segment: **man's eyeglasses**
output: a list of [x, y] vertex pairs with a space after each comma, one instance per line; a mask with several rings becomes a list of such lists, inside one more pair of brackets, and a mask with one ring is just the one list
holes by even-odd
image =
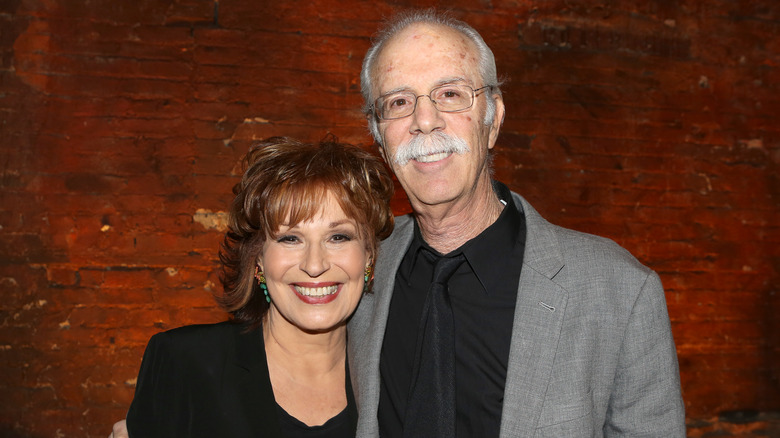
[[407, 117], [414, 113], [419, 97], [428, 97], [438, 111], [450, 113], [464, 111], [471, 107], [477, 94], [487, 88], [491, 88], [490, 85], [475, 89], [469, 86], [460, 84], [450, 84], [434, 88], [426, 95], [417, 95], [410, 91], [402, 91], [379, 97], [375, 101], [373, 107], [376, 114], [382, 120], [392, 120]]

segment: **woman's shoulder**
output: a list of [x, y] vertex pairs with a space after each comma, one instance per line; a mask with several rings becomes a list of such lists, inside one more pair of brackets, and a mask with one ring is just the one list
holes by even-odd
[[208, 355], [234, 346], [236, 337], [241, 336], [245, 328], [242, 324], [229, 321], [213, 324], [201, 324], [184, 326], [172, 329], [156, 334], [150, 339], [148, 348], [161, 349], [166, 350], [170, 353], [190, 355]]
[[224, 322], [209, 324], [196, 324], [183, 326], [171, 329], [161, 333], [167, 334], [169, 336], [180, 337], [184, 338], [188, 337], [213, 336], [217, 336], [236, 332], [242, 330], [244, 326], [233, 321], [224, 321]]

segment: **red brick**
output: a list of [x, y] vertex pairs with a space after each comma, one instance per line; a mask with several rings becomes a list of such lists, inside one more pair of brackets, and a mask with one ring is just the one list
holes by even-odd
[[[240, 157], [257, 139], [280, 134], [315, 142], [328, 133], [373, 150], [361, 111], [358, 73], [363, 55], [380, 20], [401, 7], [391, 2], [353, 2], [336, 6], [327, 0], [296, 4], [234, 0], [87, 4], [67, 0], [57, 3], [11, 2], [0, 7], [0, 90], [3, 127], [0, 131], [0, 227], [0, 359], [4, 400], [0, 421], [18, 436], [106, 436], [111, 423], [124, 416], [145, 345], [152, 334], [188, 323], [217, 322], [228, 317], [212, 302], [211, 291], [219, 291], [217, 252], [223, 235], [192, 220], [197, 210], [226, 211], [232, 196], [229, 189], [240, 179]], [[450, 3], [453, 13], [477, 26], [496, 54], [507, 111], [494, 162], [496, 176], [525, 197], [551, 222], [612, 238], [661, 274], [679, 353], [690, 436], [774, 436], [771, 412], [780, 410], [780, 332], [776, 321], [780, 223], [778, 196], [780, 68], [776, 1], [616, 2], [603, 3], [493, 1], [488, 9], [459, 0]], [[400, 214], [411, 210], [399, 185], [391, 206]], [[728, 411], [744, 412], [759, 412], [740, 425]]]

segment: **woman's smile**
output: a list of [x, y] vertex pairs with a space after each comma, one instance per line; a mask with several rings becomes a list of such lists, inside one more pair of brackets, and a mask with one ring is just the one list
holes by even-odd
[[300, 300], [308, 304], [326, 304], [336, 299], [341, 288], [341, 283], [334, 283], [306, 284], [306, 285], [298, 283], [291, 286]]

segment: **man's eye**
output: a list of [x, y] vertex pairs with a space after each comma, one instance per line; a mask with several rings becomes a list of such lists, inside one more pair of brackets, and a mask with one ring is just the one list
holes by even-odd
[[396, 98], [391, 101], [389, 106], [393, 108], [404, 107], [402, 106], [408, 105], [409, 101], [405, 98]]
[[454, 100], [460, 98], [460, 94], [458, 90], [454, 89], [445, 89], [440, 91], [438, 94], [440, 99], [450, 100]]

